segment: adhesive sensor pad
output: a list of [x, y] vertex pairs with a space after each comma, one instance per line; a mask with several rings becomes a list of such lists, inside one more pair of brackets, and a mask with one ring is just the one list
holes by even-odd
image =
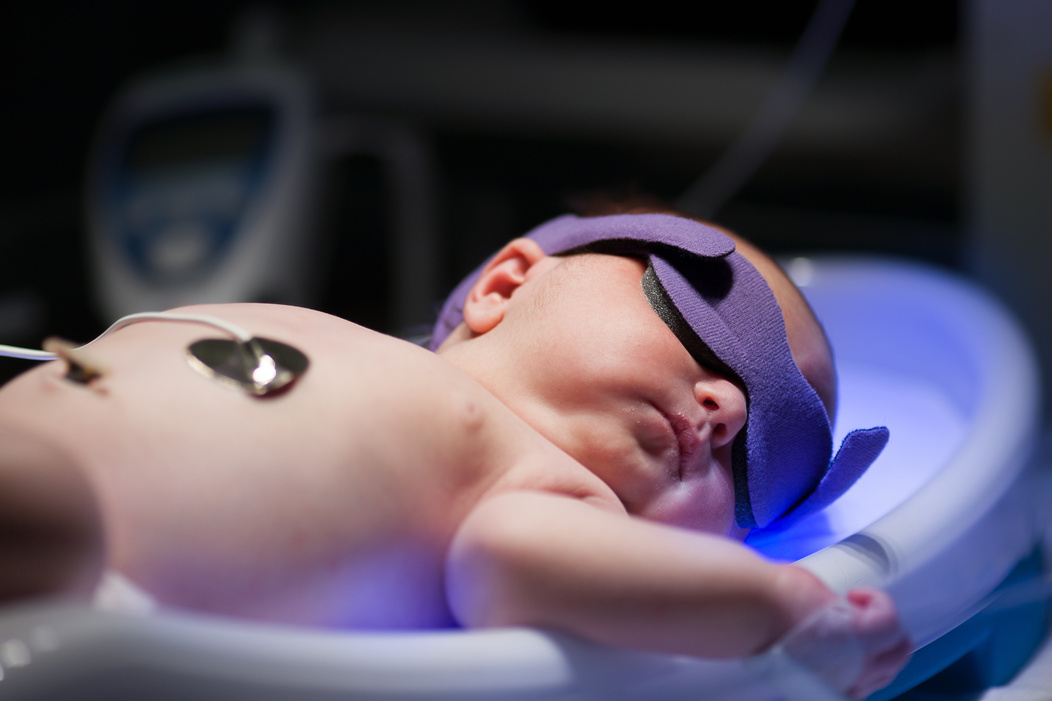
[[302, 352], [291, 346], [274, 340], [256, 337], [246, 341], [226, 339], [204, 339], [191, 344], [187, 350], [187, 362], [201, 373], [222, 383], [260, 397], [280, 391], [292, 383], [308, 369], [309, 360]]

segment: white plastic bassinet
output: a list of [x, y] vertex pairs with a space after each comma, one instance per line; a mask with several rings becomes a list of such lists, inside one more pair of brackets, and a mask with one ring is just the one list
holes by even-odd
[[[884, 259], [820, 258], [787, 263], [825, 324], [836, 349], [841, 382], [840, 426], [888, 425], [893, 436], [884, 454], [858, 484], [828, 510], [783, 532], [753, 535], [749, 542], [772, 557], [800, 560], [838, 592], [857, 585], [886, 586], [899, 603], [905, 623], [923, 649], [885, 697], [915, 685], [974, 650], [1000, 619], [981, 612], [996, 587], [1044, 568], [1037, 547], [1041, 527], [1035, 497], [1044, 484], [1029, 462], [1040, 425], [1037, 367], [1029, 344], [1009, 315], [974, 285], [930, 267]], [[168, 612], [147, 616], [120, 615], [55, 605], [0, 609], [0, 699], [60, 698], [77, 699], [149, 698], [334, 700], [339, 699], [725, 699], [767, 701], [781, 697], [776, 687], [752, 675], [741, 661], [719, 662], [606, 649], [557, 634], [521, 629], [479, 632], [339, 633], [276, 627]], [[999, 666], [1001, 676], [1013, 674], [1040, 638], [1043, 622], [1023, 636], [1028, 648]]]

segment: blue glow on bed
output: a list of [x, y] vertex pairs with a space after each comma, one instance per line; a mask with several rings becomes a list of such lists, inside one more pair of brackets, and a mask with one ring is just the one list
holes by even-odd
[[754, 534], [748, 540], [749, 544], [771, 557], [783, 560], [796, 560], [861, 530], [904, 501], [939, 471], [960, 446], [968, 428], [968, 418], [943, 390], [932, 383], [911, 379], [875, 366], [843, 360], [838, 362], [840, 402], [833, 445], [838, 445], [850, 427], [884, 425], [890, 429], [891, 439], [880, 457], [852, 488], [827, 509], [784, 530], [772, 529]]

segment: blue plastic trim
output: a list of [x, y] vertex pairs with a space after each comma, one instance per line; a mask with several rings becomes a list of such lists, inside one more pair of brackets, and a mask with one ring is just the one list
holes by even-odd
[[[1048, 598], [995, 612], [982, 611], [934, 641], [915, 652], [910, 662], [890, 685], [868, 697], [867, 701], [890, 701], [922, 685], [928, 691], [943, 694], [968, 694], [1008, 683], [1033, 656], [1046, 635], [1052, 610], [1052, 603]], [[997, 588], [995, 593], [1043, 576], [1045, 569], [1045, 559], [1039, 546], [1028, 556], [1019, 562]]]

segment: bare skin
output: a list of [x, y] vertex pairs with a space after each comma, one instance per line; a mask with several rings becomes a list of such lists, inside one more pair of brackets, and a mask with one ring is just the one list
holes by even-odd
[[91, 593], [99, 576], [103, 555], [102, 521], [91, 488], [72, 460], [47, 443], [15, 431], [0, 429], [0, 444], [3, 448], [0, 458], [0, 559], [3, 575], [0, 579], [0, 601], [52, 594], [85, 597]]
[[[146, 323], [126, 328], [90, 346], [90, 355], [110, 371], [86, 386], [68, 381], [65, 362], [49, 363], [19, 377], [0, 389], [0, 425], [46, 440], [74, 458], [96, 494], [105, 520], [106, 565], [123, 573], [167, 605], [266, 619], [320, 625], [415, 627], [450, 624], [442, 577], [444, 555], [458, 525], [485, 494], [506, 489], [546, 489], [575, 494], [600, 493], [612, 503], [601, 482], [545, 441], [473, 381], [435, 355], [417, 347], [319, 313], [286, 307], [226, 305], [186, 310], [211, 313], [262, 336], [289, 340], [310, 356], [311, 368], [290, 392], [260, 400], [220, 385], [192, 370], [183, 357], [187, 344], [217, 332], [187, 324]], [[387, 595], [401, 605], [378, 609], [376, 592], [395, 586]]]
[[[314, 311], [262, 305], [222, 305], [195, 309], [240, 325], [254, 334], [292, 343], [310, 356], [311, 368], [289, 392], [262, 400], [219, 385], [189, 368], [182, 354], [191, 341], [218, 334], [190, 324], [148, 323], [127, 327], [87, 349], [108, 371], [85, 386], [67, 380], [65, 362], [48, 363], [0, 387], [0, 427], [35, 439], [69, 457], [86, 479], [102, 513], [106, 566], [121, 572], [166, 605], [268, 620], [327, 626], [386, 627], [532, 625], [558, 628], [606, 644], [711, 657], [738, 657], [762, 651], [836, 597], [803, 569], [768, 563], [737, 542], [729, 448], [745, 421], [745, 396], [731, 381], [697, 365], [650, 308], [639, 286], [644, 267], [636, 260], [609, 256], [547, 257], [530, 241], [516, 240], [498, 254], [468, 298], [463, 324], [436, 354]], [[888, 599], [873, 591], [854, 598], [857, 632], [867, 649], [872, 680], [900, 667], [909, 650]]]

